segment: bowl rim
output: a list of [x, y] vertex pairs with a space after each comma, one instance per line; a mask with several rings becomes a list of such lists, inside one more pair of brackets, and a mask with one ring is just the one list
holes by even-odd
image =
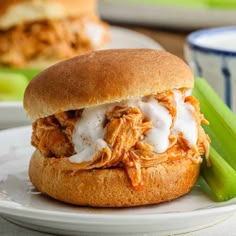
[[210, 28], [199, 30], [193, 32], [188, 35], [186, 41], [188, 46], [192, 49], [206, 53], [210, 53], [219, 55], [228, 56], [236, 56], [236, 51], [232, 51], [224, 49], [221, 49], [211, 48], [207, 46], [198, 45], [196, 42], [196, 39], [204, 35], [209, 34], [207, 35], [212, 34], [210, 35], [218, 34], [224, 32], [228, 32], [232, 31], [236, 33], [236, 26], [229, 26], [225, 27], [218, 27]]

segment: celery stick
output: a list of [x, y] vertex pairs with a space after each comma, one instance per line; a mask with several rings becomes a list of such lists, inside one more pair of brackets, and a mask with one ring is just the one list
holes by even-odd
[[230, 9], [231, 9], [231, 10], [236, 8], [236, 4], [235, 0], [208, 0], [208, 6], [214, 8]]
[[29, 81], [38, 74], [42, 71], [42, 69], [20, 68], [4, 67], [0, 67], [0, 73], [6, 73], [4, 72], [9, 73], [13, 73], [25, 76]]
[[[211, 144], [214, 148], [228, 163], [236, 172], [236, 117], [234, 114], [225, 104], [214, 91], [206, 81], [205, 79], [195, 79], [195, 87], [193, 91], [193, 95], [199, 100], [200, 104], [201, 111], [204, 115], [206, 119], [210, 122], [210, 125], [203, 125], [203, 127], [210, 137], [211, 139]], [[236, 184], [236, 178], [235, 181]]]
[[199, 100], [200, 104], [201, 111], [210, 123], [210, 125], [204, 125], [203, 127], [210, 137], [211, 141], [210, 156], [209, 156], [211, 165], [210, 167], [206, 165], [206, 161], [203, 162], [201, 169], [201, 174], [208, 184], [209, 186], [216, 196], [218, 201], [225, 201], [230, 199], [236, 196], [236, 116], [231, 111], [224, 103], [204, 79], [195, 79], [195, 87], [193, 91], [193, 95]]
[[201, 172], [201, 174], [204, 178], [216, 196], [218, 201], [225, 201], [230, 199], [236, 196], [236, 173], [234, 169], [215, 151], [213, 147], [211, 147], [210, 150], [210, 155], [211, 167], [206, 166], [206, 162], [204, 161], [202, 165]]
[[0, 101], [15, 101], [22, 100], [25, 89], [27, 87], [28, 83], [28, 81], [26, 77], [22, 75], [14, 73], [5, 72], [1, 72], [0, 70]]
[[[208, 0], [197, 0], [199, 1], [193, 0], [177, 0], [179, 1], [173, 0], [114, 0], [111, 2], [116, 3], [120, 3], [131, 4], [138, 5], [136, 4], [150, 5], [154, 5], [158, 6], [160, 5], [167, 6], [180, 7], [199, 8], [206, 8], [208, 5]], [[105, 3], [109, 3], [112, 1], [108, 0], [102, 0], [103, 4]]]

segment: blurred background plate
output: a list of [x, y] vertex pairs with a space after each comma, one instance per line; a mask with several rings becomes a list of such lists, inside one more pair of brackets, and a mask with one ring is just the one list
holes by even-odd
[[99, 12], [104, 19], [109, 21], [123, 23], [132, 23], [144, 25], [149, 25], [161, 27], [176, 28], [183, 30], [190, 30], [198, 28], [203, 28], [216, 26], [235, 25], [236, 23], [236, 1], [228, 0], [224, 1], [216, 0], [197, 0], [199, 1], [189, 0], [174, 1], [168, 0], [167, 1], [161, 0], [131, 0], [127, 1], [117, 0], [99, 0]]
[[162, 46], [158, 43], [150, 38], [144, 35], [131, 30], [126, 29], [121, 27], [111, 26], [110, 29], [111, 40], [106, 47], [106, 49], [117, 48], [115, 49], [122, 48], [146, 48], [161, 49], [163, 50]]
[[[106, 48], [146, 48], [163, 49], [158, 43], [151, 39], [146, 36], [136, 32], [119, 27], [110, 27], [110, 31], [111, 39], [110, 43], [108, 44]], [[23, 125], [30, 124], [30, 120], [26, 116], [23, 107], [22, 102], [0, 102], [0, 129], [2, 129], [19, 126]], [[12, 70], [8, 68], [7, 71], [16, 73], [16, 72], [25, 74], [25, 70], [27, 73], [27, 69], [24, 69], [17, 71], [13, 68]], [[35, 75], [37, 71], [33, 70], [30, 70], [31, 74]]]
[[19, 126], [20, 125], [29, 124], [30, 122], [28, 118], [26, 116], [24, 112], [22, 102], [0, 102], [0, 129], [2, 129]]

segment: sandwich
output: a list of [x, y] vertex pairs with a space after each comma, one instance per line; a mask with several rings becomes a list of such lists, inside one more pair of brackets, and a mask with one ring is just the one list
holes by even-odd
[[99, 19], [96, 10], [96, 0], [6, 0], [0, 0], [0, 66], [4, 66], [21, 68], [25, 67], [30, 68], [44, 68], [56, 62], [82, 54], [92, 50], [100, 49], [105, 46], [109, 39], [108, 30], [108, 26]]
[[101, 207], [126, 207], [160, 203], [175, 199], [189, 192], [194, 185], [199, 175], [199, 171], [203, 156], [208, 156], [209, 144], [209, 138], [202, 128], [200, 123], [207, 123], [199, 108], [199, 102], [190, 94], [194, 84], [193, 74], [187, 65], [179, 58], [167, 52], [149, 49], [119, 49], [95, 51], [64, 61], [50, 67], [35, 77], [27, 87], [24, 96], [24, 109], [33, 122], [31, 143], [36, 149], [31, 158], [29, 166], [29, 177], [34, 186], [41, 192], [61, 201], [74, 204]]

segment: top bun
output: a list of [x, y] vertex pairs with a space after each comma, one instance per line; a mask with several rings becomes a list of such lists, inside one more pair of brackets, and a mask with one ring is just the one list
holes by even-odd
[[31, 22], [35, 21], [53, 19], [60, 19], [71, 16], [75, 16], [78, 17], [82, 15], [90, 15], [96, 13], [96, 0], [36, 0], [0, 0], [0, 29], [7, 29], [15, 25], [27, 22]]
[[64, 61], [50, 67], [35, 77], [30, 83], [25, 91], [24, 100], [24, 107], [29, 117], [34, 120], [40, 118], [64, 111], [80, 109], [86, 107], [128, 99], [132, 97], [139, 97], [162, 92], [167, 90], [185, 88], [189, 89], [193, 87], [194, 81], [193, 75], [190, 69], [184, 61], [173, 55], [164, 51], [148, 49], [120, 49], [116, 50], [106, 50], [91, 52], [87, 54]]

